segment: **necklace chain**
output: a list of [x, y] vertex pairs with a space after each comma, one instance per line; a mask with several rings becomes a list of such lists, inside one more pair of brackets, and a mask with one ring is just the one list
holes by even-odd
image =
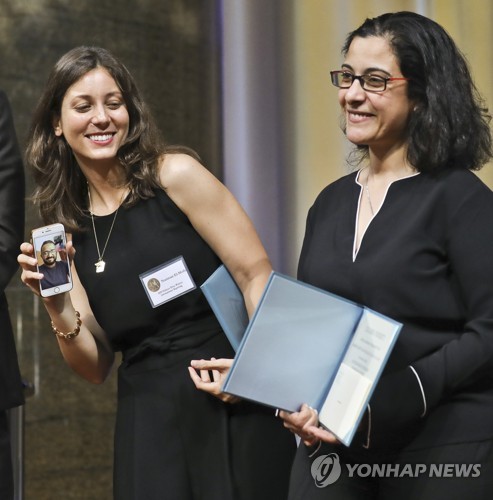
[[[376, 215], [375, 214], [370, 194], [369, 186], [369, 182], [370, 176], [372, 173], [370, 169], [369, 168], [365, 183], [364, 188], [369, 205], [372, 216]], [[417, 170], [413, 167], [411, 167], [411, 174], [404, 172], [404, 175], [396, 177], [397, 178], [387, 184], [387, 189], [395, 180], [399, 180], [409, 176], [417, 175]]]
[[370, 175], [370, 172], [368, 172], [368, 177], [367, 175], [365, 186], [365, 190], [369, 204], [370, 210], [373, 217], [375, 214], [372, 203], [370, 193], [368, 184]]
[[107, 247], [118, 213], [120, 207], [122, 202], [125, 191], [122, 195], [120, 202], [113, 218], [113, 220], [104, 245], [101, 253], [100, 249], [95, 226], [94, 216], [92, 209], [92, 201], [89, 186], [88, 184], [88, 191], [89, 205], [92, 224], [98, 256], [98, 260], [95, 264], [97, 274], [98, 273], [104, 272], [105, 267], [106, 263], [103, 259], [105, 251]]

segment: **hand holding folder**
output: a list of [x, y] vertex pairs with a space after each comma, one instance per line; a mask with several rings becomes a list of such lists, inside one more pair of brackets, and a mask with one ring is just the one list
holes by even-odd
[[[274, 272], [270, 277], [256, 310], [243, 335], [233, 364], [223, 386], [225, 392], [269, 406], [289, 411], [298, 411], [304, 402], [318, 410], [320, 423], [332, 432], [342, 443], [349, 445], [355, 432], [401, 328], [401, 324], [372, 310], [312, 286]], [[223, 327], [230, 328], [224, 318], [234, 319], [229, 300], [221, 300], [211, 305]], [[222, 274], [222, 280], [232, 279], [229, 275]], [[245, 327], [236, 325], [239, 330]]]

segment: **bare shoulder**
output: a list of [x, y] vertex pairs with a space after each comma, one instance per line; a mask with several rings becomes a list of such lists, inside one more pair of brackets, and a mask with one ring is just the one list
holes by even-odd
[[198, 161], [189, 155], [180, 153], [178, 154], [168, 154], [163, 157], [159, 169], [159, 176], [161, 184], [166, 191], [168, 195], [189, 217], [193, 215], [195, 208], [202, 207], [214, 200], [218, 201], [227, 195], [226, 190], [222, 183], [208, 170]]
[[209, 173], [202, 164], [191, 156], [181, 153], [174, 153], [172, 154], [167, 154], [162, 157], [159, 168], [159, 174], [161, 183], [165, 189], [172, 189], [178, 187], [184, 183], [188, 184], [199, 176], [207, 175]]

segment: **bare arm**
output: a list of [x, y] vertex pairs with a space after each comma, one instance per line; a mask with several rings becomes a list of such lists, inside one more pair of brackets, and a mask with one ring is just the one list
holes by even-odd
[[[230, 192], [214, 176], [195, 160], [185, 155], [168, 155], [161, 167], [161, 181], [168, 194], [172, 199], [187, 216], [196, 230], [214, 251], [229, 270], [242, 292], [248, 313], [251, 316], [259, 300], [272, 269], [270, 262], [250, 219]], [[228, 402], [232, 402], [237, 399], [222, 392], [221, 387], [231, 365], [231, 360], [214, 360], [208, 361], [193, 361], [189, 369], [190, 375], [197, 388]], [[202, 369], [200, 363], [210, 363], [212, 376], [210, 376], [208, 368]]]
[[[114, 360], [114, 354], [108, 342], [104, 332], [97, 322], [92, 312], [84, 289], [81, 284], [74, 266], [72, 266], [72, 273], [74, 285], [72, 291], [43, 299], [43, 303], [53, 323], [58, 330], [65, 333], [72, 331], [76, 325], [76, 319], [75, 311], [79, 311], [82, 322], [79, 335], [70, 340], [57, 337], [61, 352], [68, 365], [78, 374], [85, 379], [93, 383], [102, 383], [110, 373]], [[42, 274], [37, 272], [33, 246], [29, 243], [22, 243], [21, 248], [21, 254], [17, 257], [22, 269], [21, 280], [35, 293], [39, 296], [39, 284]], [[75, 253], [72, 243], [68, 241], [67, 250], [72, 260]]]
[[161, 166], [161, 182], [170, 197], [187, 216], [196, 230], [214, 251], [229, 270], [243, 294], [248, 313], [252, 314], [259, 299], [272, 269], [270, 262], [250, 219], [231, 193], [206, 169], [195, 160], [187, 155], [167, 155]]

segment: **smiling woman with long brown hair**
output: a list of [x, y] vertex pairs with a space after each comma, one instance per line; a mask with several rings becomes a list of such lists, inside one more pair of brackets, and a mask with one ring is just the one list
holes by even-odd
[[[227, 266], [243, 293], [249, 312], [253, 311], [272, 267], [249, 218], [228, 190], [187, 149], [163, 147], [129, 71], [105, 49], [80, 46], [64, 55], [55, 66], [34, 117], [26, 158], [37, 182], [34, 198], [45, 223], [62, 222], [73, 236], [66, 249], [74, 262], [74, 290], [43, 299], [64, 358], [74, 371], [94, 384], [103, 382], [112, 368], [117, 350], [123, 354], [118, 381], [118, 405], [115, 438], [114, 498], [118, 500], [183, 500], [286, 499], [289, 471], [295, 447], [294, 439], [270, 410], [243, 401], [230, 405], [226, 396], [215, 397], [196, 391], [186, 367], [193, 357], [232, 356], [233, 352], [199, 287], [222, 262]], [[32, 244], [24, 243], [21, 248], [22, 280], [37, 294], [42, 274], [36, 272]]]

